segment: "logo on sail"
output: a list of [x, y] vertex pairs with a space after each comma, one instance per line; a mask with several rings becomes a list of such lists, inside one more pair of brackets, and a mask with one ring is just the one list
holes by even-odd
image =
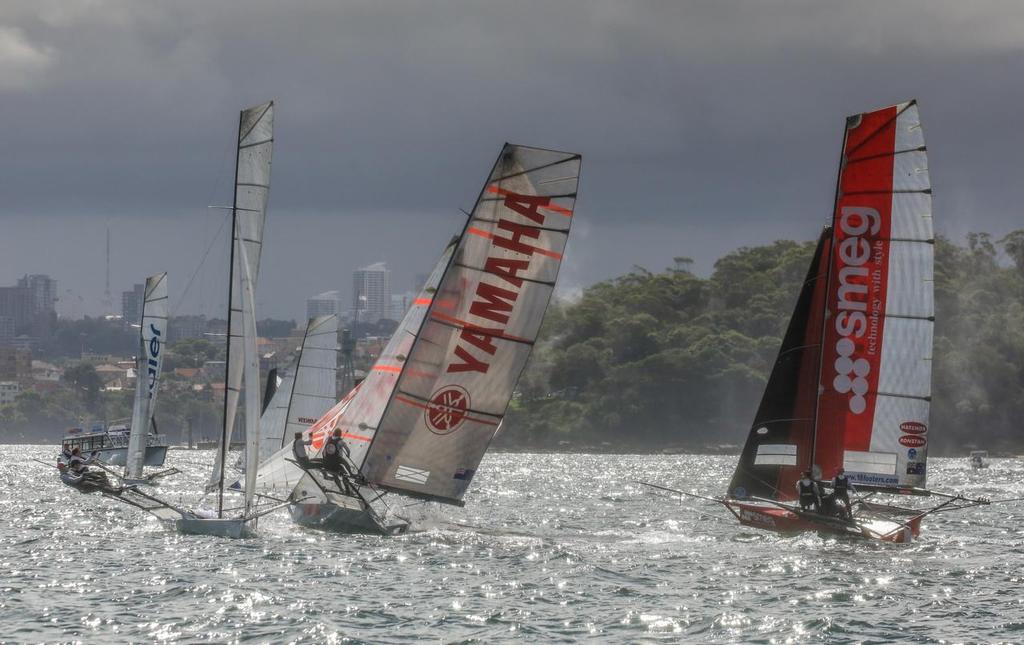
[[850, 395], [848, 402], [850, 412], [860, 415], [867, 407], [866, 395], [869, 387], [868, 377], [871, 371], [871, 362], [861, 354], [876, 355], [878, 348], [877, 343], [881, 318], [881, 301], [869, 298], [869, 286], [875, 286], [868, 264], [874, 254], [871, 243], [861, 236], [877, 234], [881, 227], [881, 217], [877, 210], [864, 206], [843, 206], [838, 223], [840, 229], [846, 236], [837, 246], [838, 280], [835, 326], [838, 337], [835, 347], [837, 354], [834, 364], [836, 374], [832, 383], [838, 393]]
[[461, 387], [454, 385], [448, 385], [435, 392], [424, 412], [427, 427], [436, 434], [443, 435], [453, 432], [459, 428], [465, 419], [470, 408], [470, 397], [468, 392]]
[[150, 326], [150, 331], [153, 335], [148, 344], [148, 350], [149, 356], [147, 360], [148, 393], [148, 397], [152, 398], [156, 387], [159, 363], [157, 360], [161, 350], [161, 332], [152, 322]]

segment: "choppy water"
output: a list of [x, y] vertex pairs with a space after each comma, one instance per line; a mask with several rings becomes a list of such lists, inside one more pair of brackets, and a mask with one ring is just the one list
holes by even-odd
[[[284, 512], [261, 520], [259, 538], [243, 541], [176, 535], [137, 511], [96, 495], [84, 496], [61, 485], [54, 471], [29, 459], [55, 457], [53, 447], [2, 446], [0, 476], [7, 494], [0, 501], [0, 641], [151, 641], [396, 642], [423, 639], [438, 641], [560, 640], [746, 642], [1024, 641], [1024, 504], [1015, 503], [926, 518], [921, 540], [907, 547], [806, 535], [791, 538], [739, 527], [720, 509], [658, 496], [630, 482], [645, 479], [709, 494], [722, 492], [735, 459], [699, 456], [490, 455], [481, 468], [464, 509], [430, 508], [426, 530], [396, 538], [331, 535], [297, 528]], [[972, 472], [964, 460], [932, 460], [931, 487], [999, 498], [1020, 497], [1024, 462], [994, 459], [992, 469]], [[212, 453], [175, 451], [167, 462], [189, 472], [161, 489], [172, 501], [196, 500]], [[451, 520], [477, 528], [453, 528]]]

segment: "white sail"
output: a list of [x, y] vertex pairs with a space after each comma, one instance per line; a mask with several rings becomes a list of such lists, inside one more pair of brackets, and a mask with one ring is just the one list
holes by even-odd
[[537, 336], [554, 287], [572, 221], [581, 160], [577, 154], [505, 144], [480, 195], [415, 341], [405, 356], [397, 384], [373, 436], [360, 471], [368, 482], [408, 495], [450, 503], [460, 503], [493, 436], [497, 430]]
[[337, 370], [337, 344], [338, 316], [333, 314], [309, 319], [294, 372], [284, 377], [262, 417], [260, 431], [260, 465], [264, 464], [274, 453], [291, 443], [295, 432], [303, 432], [311, 426], [333, 406], [337, 400], [336, 374]]
[[206, 489], [213, 490], [223, 486], [224, 478], [223, 472], [233, 430], [244, 370], [244, 321], [241, 279], [242, 246], [249, 266], [249, 278], [254, 293], [258, 280], [266, 207], [269, 191], [273, 137], [273, 101], [240, 112], [234, 198], [231, 275], [229, 282], [229, 320], [223, 433], [219, 438], [214, 467]]
[[244, 374], [245, 390], [245, 435], [246, 457], [245, 496], [245, 509], [246, 515], [250, 511], [254, 497], [256, 472], [258, 468], [260, 439], [259, 434], [261, 402], [261, 396], [257, 342], [256, 321], [254, 307], [254, 285], [246, 245], [241, 242], [238, 246], [240, 258], [242, 297]]
[[136, 479], [142, 476], [146, 447], [146, 440], [152, 421], [162, 368], [164, 344], [167, 336], [167, 273], [162, 273], [148, 278], [145, 286], [142, 317], [140, 323], [140, 352], [136, 361], [136, 377], [137, 381], [125, 469], [125, 478]]

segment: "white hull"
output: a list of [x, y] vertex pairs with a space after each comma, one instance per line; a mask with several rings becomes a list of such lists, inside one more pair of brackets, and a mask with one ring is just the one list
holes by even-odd
[[253, 520], [245, 520], [238, 518], [183, 518], [174, 521], [175, 527], [180, 533], [188, 535], [205, 535], [235, 539], [239, 539], [255, 537], [255, 529]]

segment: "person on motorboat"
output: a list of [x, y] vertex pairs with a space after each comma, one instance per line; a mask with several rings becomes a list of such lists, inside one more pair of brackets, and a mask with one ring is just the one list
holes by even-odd
[[806, 511], [810, 509], [816, 512], [820, 512], [821, 504], [821, 497], [819, 488], [817, 484], [812, 478], [810, 471], [805, 471], [802, 478], [796, 484], [799, 502], [802, 511]]
[[856, 491], [843, 468], [839, 468], [832, 482], [833, 490], [832, 496], [835, 500], [842, 501], [844, 505], [846, 518], [852, 521], [852, 507], [849, 496], [851, 492], [855, 493]]
[[68, 458], [67, 467], [70, 473], [76, 477], [84, 475], [88, 470], [88, 464], [93, 461], [93, 457], [86, 458], [81, 455], [81, 450], [79, 447], [75, 447], [71, 452], [71, 456]]

